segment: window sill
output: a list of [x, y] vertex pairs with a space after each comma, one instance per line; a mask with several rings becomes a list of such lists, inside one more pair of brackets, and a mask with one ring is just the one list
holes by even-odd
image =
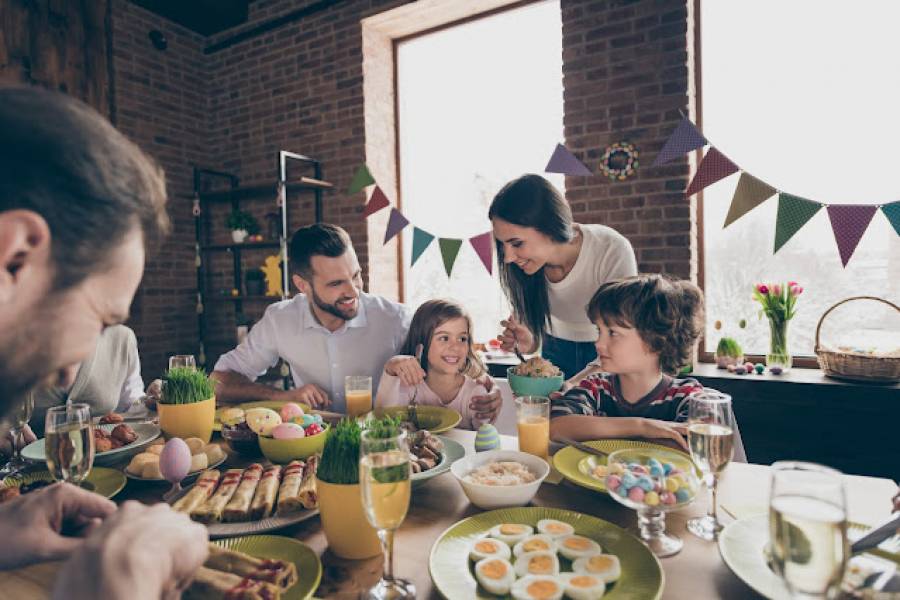
[[887, 384], [883, 383], [844, 380], [828, 377], [819, 368], [799, 368], [795, 367], [786, 373], [774, 375], [767, 371], [759, 375], [755, 373], [740, 375], [718, 368], [713, 363], [700, 363], [695, 365], [693, 370], [688, 376], [712, 380], [716, 379], [721, 380], [769, 383], [839, 386], [857, 389], [862, 388], [877, 388], [881, 390], [900, 390], [900, 383]]

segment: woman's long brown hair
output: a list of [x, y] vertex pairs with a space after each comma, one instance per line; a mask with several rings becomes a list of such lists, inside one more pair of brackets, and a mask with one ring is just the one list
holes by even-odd
[[468, 314], [459, 304], [448, 300], [437, 299], [427, 301], [420, 306], [413, 316], [407, 338], [401, 348], [399, 353], [403, 355], [416, 356], [416, 345], [422, 344], [423, 348], [420, 364], [424, 371], [428, 371], [428, 357], [431, 340], [436, 329], [442, 324], [452, 319], [461, 318], [466, 319], [468, 331], [468, 348], [466, 361], [460, 373], [473, 378], [477, 378], [486, 373], [485, 367], [474, 352], [472, 343], [473, 335], [472, 321]]

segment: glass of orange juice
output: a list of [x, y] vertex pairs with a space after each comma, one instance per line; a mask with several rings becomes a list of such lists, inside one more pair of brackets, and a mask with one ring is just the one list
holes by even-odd
[[369, 376], [345, 376], [345, 385], [346, 412], [349, 417], [357, 417], [366, 414], [372, 410], [372, 378]]
[[545, 459], [549, 459], [549, 429], [550, 401], [548, 397], [542, 396], [523, 396], [516, 399], [519, 450]]

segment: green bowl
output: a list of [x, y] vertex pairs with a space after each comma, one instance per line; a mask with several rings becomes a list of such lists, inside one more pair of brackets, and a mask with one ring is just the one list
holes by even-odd
[[562, 388], [564, 381], [564, 375], [560, 375], [549, 377], [533, 377], [518, 375], [513, 372], [514, 367], [507, 368], [507, 376], [509, 384], [514, 396], [549, 396], [550, 393], [558, 391]]
[[295, 460], [304, 459], [314, 454], [322, 454], [327, 436], [328, 426], [325, 424], [325, 430], [313, 436], [294, 439], [276, 439], [262, 435], [258, 436], [259, 446], [264, 456], [274, 463], [285, 464]]

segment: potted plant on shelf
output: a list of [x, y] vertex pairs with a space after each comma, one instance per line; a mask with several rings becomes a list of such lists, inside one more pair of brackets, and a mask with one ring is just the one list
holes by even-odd
[[183, 438], [196, 437], [208, 442], [211, 438], [215, 416], [215, 384], [204, 371], [191, 367], [176, 367], [168, 370], [164, 376], [162, 393], [158, 406], [160, 428], [167, 437], [178, 437]]
[[742, 349], [738, 342], [734, 338], [728, 337], [723, 337], [719, 340], [715, 354], [715, 360], [718, 368], [725, 369], [730, 365], [734, 365], [743, 364], [744, 360]]
[[232, 238], [235, 243], [242, 243], [249, 235], [258, 233], [259, 227], [254, 217], [249, 213], [238, 210], [233, 210], [226, 220], [226, 226], [231, 230]]

